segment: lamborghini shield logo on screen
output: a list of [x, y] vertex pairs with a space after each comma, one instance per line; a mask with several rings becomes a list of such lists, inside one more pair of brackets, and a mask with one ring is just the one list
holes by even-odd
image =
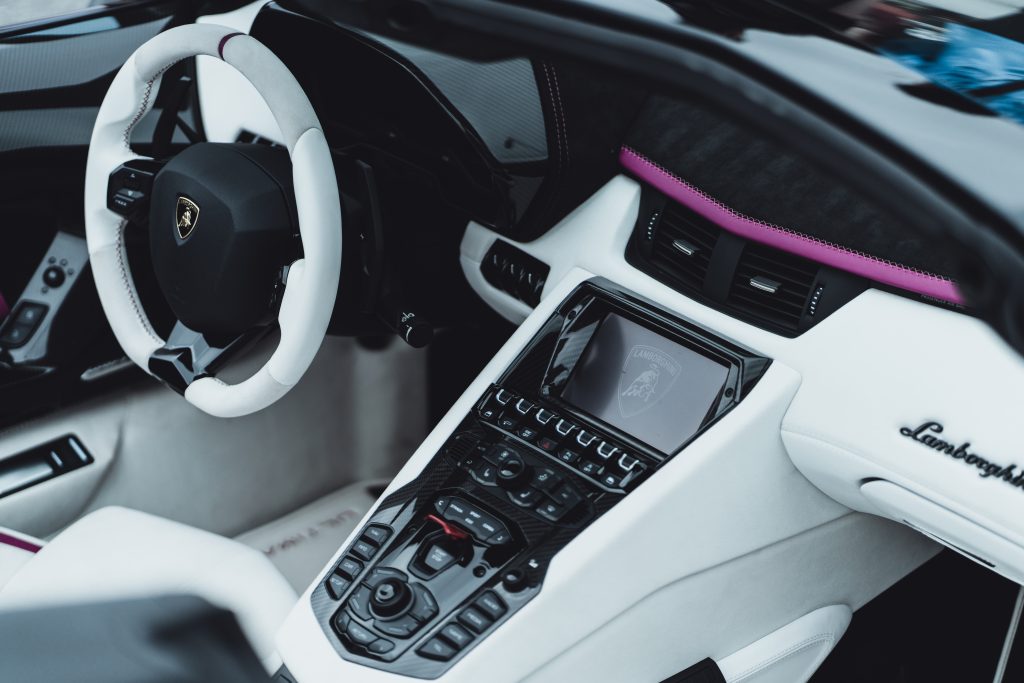
[[635, 345], [627, 354], [619, 381], [618, 401], [620, 412], [624, 418], [631, 418], [647, 410], [657, 404], [669, 391], [681, 372], [681, 365], [669, 355], [653, 346], [643, 345]]
[[177, 200], [175, 212], [176, 229], [179, 236], [183, 240], [188, 238], [195, 228], [197, 224], [200, 209], [196, 203], [184, 196], [179, 196]]

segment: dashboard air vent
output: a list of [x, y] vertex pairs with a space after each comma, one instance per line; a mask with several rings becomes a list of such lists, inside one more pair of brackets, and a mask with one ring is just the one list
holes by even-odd
[[670, 203], [665, 206], [660, 219], [654, 227], [653, 243], [651, 253], [651, 263], [675, 280], [680, 285], [692, 290], [701, 291], [708, 269], [711, 255], [720, 234], [719, 228], [697, 214], [677, 204]]
[[818, 266], [811, 261], [756, 243], [747, 243], [738, 263], [727, 301], [729, 307], [766, 323], [792, 331], [798, 330], [818, 273]]

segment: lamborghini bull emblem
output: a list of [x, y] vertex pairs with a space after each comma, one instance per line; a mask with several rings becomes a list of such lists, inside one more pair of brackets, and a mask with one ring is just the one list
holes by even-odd
[[176, 204], [175, 217], [177, 233], [182, 240], [187, 239], [196, 227], [199, 215], [199, 208], [196, 203], [184, 196], [179, 196]]
[[669, 391], [681, 372], [681, 365], [669, 355], [654, 347], [645, 345], [636, 345], [627, 354], [620, 377], [618, 403], [621, 414], [626, 418], [630, 418], [643, 412], [658, 403]]

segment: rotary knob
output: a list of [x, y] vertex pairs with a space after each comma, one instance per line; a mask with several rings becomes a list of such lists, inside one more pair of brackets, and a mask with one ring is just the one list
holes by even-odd
[[510, 491], [521, 489], [530, 482], [532, 475], [532, 469], [520, 456], [514, 455], [498, 466], [496, 477], [497, 483], [503, 488]]
[[373, 591], [370, 602], [370, 606], [373, 613], [382, 618], [388, 618], [397, 616], [404, 612], [412, 603], [413, 595], [408, 583], [399, 579], [388, 579], [377, 586]]

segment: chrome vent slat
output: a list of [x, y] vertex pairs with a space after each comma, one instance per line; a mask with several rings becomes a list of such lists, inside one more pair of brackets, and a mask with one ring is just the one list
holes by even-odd
[[[795, 331], [799, 329], [806, 305], [817, 276], [817, 268], [810, 262], [798, 257], [761, 244], [749, 243], [744, 249], [737, 266], [727, 303], [741, 311], [787, 329]], [[779, 283], [775, 292], [767, 292], [751, 284], [752, 280]]]

